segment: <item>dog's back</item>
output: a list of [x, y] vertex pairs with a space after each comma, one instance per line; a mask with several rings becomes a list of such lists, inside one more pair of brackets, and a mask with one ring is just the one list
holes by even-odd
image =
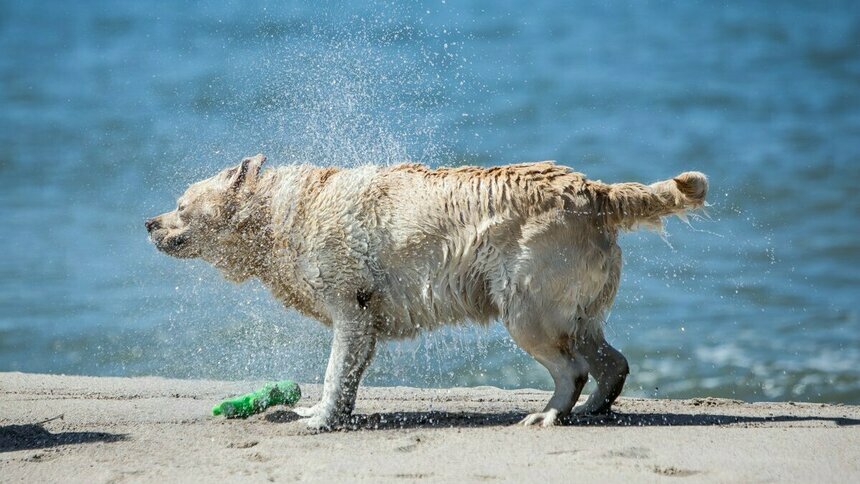
[[651, 196], [650, 188], [637, 184], [609, 185], [589, 180], [568, 168], [548, 161], [491, 168], [468, 167], [432, 170], [414, 163], [377, 170], [365, 192], [363, 216], [374, 228], [370, 237], [374, 285], [380, 295], [386, 333], [393, 337], [410, 336], [421, 330], [468, 319], [483, 323], [521, 309], [519, 293], [539, 291], [557, 306], [539, 311], [563, 311], [555, 319], [588, 321], [596, 325], [614, 296], [620, 271], [620, 250], [615, 242], [618, 227], [630, 228], [639, 220], [650, 223], [671, 212], [673, 204]]

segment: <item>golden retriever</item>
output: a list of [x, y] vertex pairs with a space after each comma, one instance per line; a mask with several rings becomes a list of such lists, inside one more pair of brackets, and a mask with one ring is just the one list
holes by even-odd
[[[312, 407], [295, 409], [311, 428], [329, 428], [342, 422], [353, 411], [358, 385], [379, 340], [412, 337], [424, 330], [468, 320], [482, 324], [501, 320], [516, 343], [549, 370], [556, 388], [545, 408], [524, 418], [522, 424], [550, 426], [569, 413], [593, 414], [607, 411], [622, 389], [629, 368], [625, 357], [605, 341], [601, 325], [617, 291], [622, 262], [617, 232], [643, 224], [660, 227], [662, 217], [703, 206], [708, 185], [705, 175], [691, 171], [650, 185], [635, 183], [604, 184], [551, 161], [485, 168], [469, 167], [432, 169], [417, 164], [347, 169], [289, 165], [263, 171], [264, 156], [256, 155], [208, 179], [195, 183], [178, 199], [177, 209], [148, 220], [145, 224], [157, 249], [176, 257], [206, 259], [234, 282], [257, 277], [285, 304], [333, 328], [334, 336], [321, 400]], [[573, 409], [590, 372], [598, 386], [585, 403]]]

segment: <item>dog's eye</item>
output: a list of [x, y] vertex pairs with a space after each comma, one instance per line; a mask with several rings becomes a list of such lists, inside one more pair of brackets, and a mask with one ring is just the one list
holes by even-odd
[[178, 206], [178, 210], [179, 212], [183, 212], [186, 209], [187, 205], [183, 204], [182, 204]]

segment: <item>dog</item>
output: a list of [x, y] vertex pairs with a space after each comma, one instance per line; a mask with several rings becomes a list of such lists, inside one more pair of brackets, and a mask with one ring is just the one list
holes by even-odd
[[[548, 161], [486, 168], [466, 167], [431, 169], [423, 165], [367, 166], [350, 169], [296, 165], [262, 170], [266, 157], [256, 154], [210, 178], [191, 185], [178, 200], [176, 209], [147, 220], [145, 225], [156, 247], [171, 257], [205, 259], [235, 283], [258, 277], [282, 303], [334, 329], [321, 400], [311, 407], [294, 409], [312, 429], [328, 429], [343, 423], [353, 412], [358, 385], [379, 341], [414, 337], [423, 330], [470, 321], [485, 325], [499, 319], [516, 343], [550, 372], [555, 390], [544, 410], [525, 416], [521, 424], [551, 426], [572, 413], [585, 415], [606, 413], [622, 390], [629, 369], [626, 358], [605, 340], [602, 325], [618, 288], [622, 262], [617, 233], [644, 225], [661, 228], [662, 217], [703, 207], [709, 183], [703, 173], [689, 172], [652, 184], [595, 182], [567, 167]], [[596, 379], [596, 389], [584, 404], [574, 407], [590, 374]]]

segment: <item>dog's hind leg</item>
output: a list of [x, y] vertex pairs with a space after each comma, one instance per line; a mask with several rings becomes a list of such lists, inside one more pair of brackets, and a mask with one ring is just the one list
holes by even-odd
[[543, 332], [539, 325], [524, 326], [509, 324], [508, 329], [515, 342], [546, 368], [550, 373], [555, 385], [554, 393], [543, 411], [530, 414], [519, 423], [526, 426], [540, 424], [545, 427], [555, 425], [559, 419], [568, 415], [578, 399], [588, 377], [588, 368], [584, 361], [573, 357], [569, 350], [567, 337], [551, 337]]
[[610, 345], [600, 330], [599, 334], [583, 334], [572, 338], [572, 345], [576, 353], [586, 360], [589, 371], [595, 378], [598, 386], [585, 403], [573, 410], [573, 414], [599, 414], [608, 412], [611, 406], [622, 391], [629, 369], [627, 360], [619, 351]]
[[354, 408], [357, 391], [362, 374], [369, 364], [375, 348], [376, 338], [372, 325], [360, 318], [343, 318], [334, 322], [334, 334], [329, 362], [327, 367], [321, 400], [317, 405], [305, 410], [312, 416], [307, 421], [307, 427], [317, 429], [330, 428], [350, 415]]

